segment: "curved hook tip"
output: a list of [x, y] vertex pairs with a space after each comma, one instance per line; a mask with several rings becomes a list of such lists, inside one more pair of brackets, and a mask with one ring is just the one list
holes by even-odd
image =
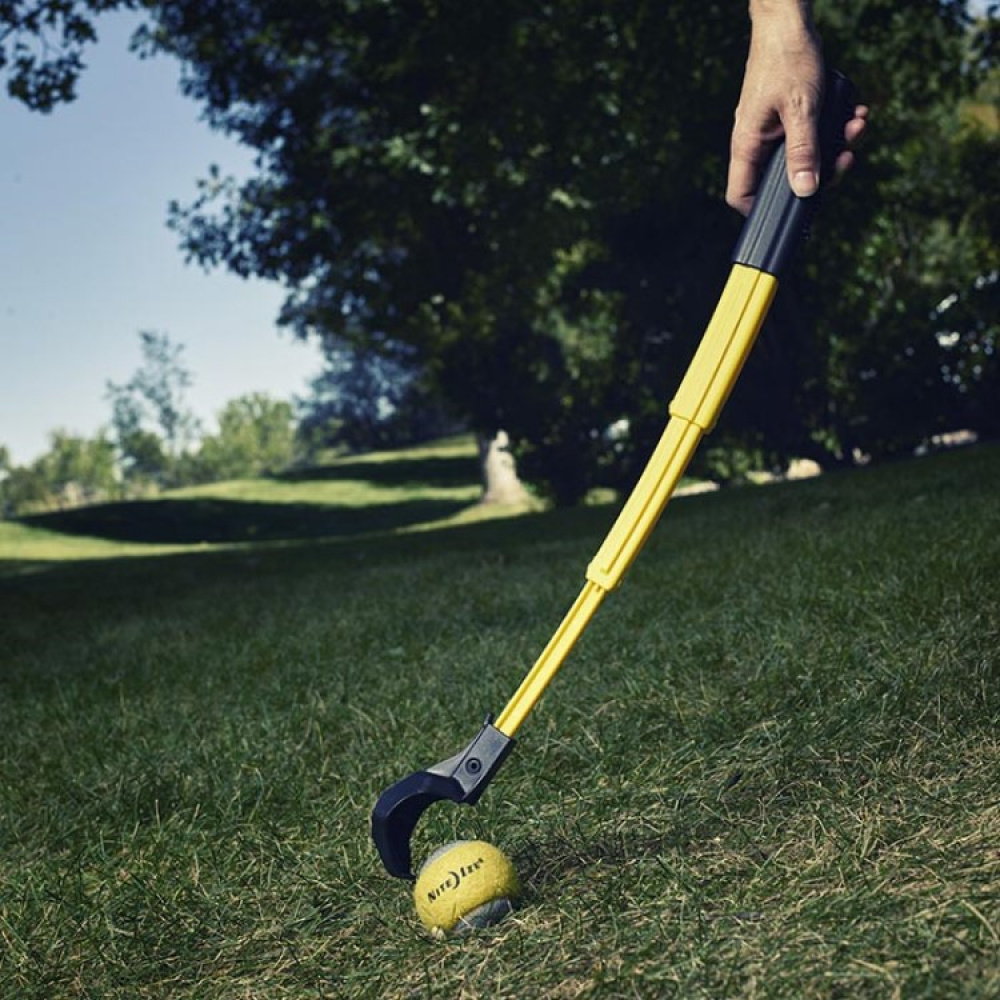
[[384, 791], [376, 803], [372, 816], [372, 836], [384, 866], [391, 876], [413, 881], [415, 877], [412, 871], [411, 837], [416, 826], [424, 812], [436, 802], [446, 800], [461, 802], [465, 794], [457, 780], [423, 771], [411, 775]]

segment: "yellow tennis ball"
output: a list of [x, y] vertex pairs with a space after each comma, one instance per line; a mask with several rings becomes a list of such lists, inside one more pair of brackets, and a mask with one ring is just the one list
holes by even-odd
[[440, 848], [431, 855], [420, 869], [414, 889], [414, 902], [419, 919], [435, 936], [442, 937], [450, 933], [460, 934], [496, 923], [511, 911], [520, 891], [519, 881], [513, 865], [503, 852], [486, 841], [455, 841]]

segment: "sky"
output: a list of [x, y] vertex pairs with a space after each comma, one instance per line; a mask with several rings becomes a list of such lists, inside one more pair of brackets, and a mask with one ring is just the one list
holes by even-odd
[[110, 421], [110, 407], [104, 397], [107, 381], [126, 382], [141, 362], [139, 331], [157, 330], [184, 347], [183, 358], [195, 379], [186, 402], [210, 431], [223, 404], [250, 391], [263, 391], [283, 400], [306, 393], [308, 379], [323, 367], [320, 350], [275, 327], [282, 289], [272, 283], [242, 280], [220, 269], [207, 273], [195, 264], [186, 265], [175, 234], [166, 228], [167, 207], [172, 198], [186, 204], [195, 198], [196, 182], [216, 162], [224, 173], [247, 174], [251, 165], [250, 153], [200, 120], [198, 104], [179, 93], [179, 63], [167, 57], [141, 60], [127, 49], [135, 16], [114, 14], [98, 19], [99, 42], [85, 51], [86, 69], [79, 82], [76, 100], [45, 115], [28, 111], [0, 91], [0, 440], [16, 464], [26, 464], [47, 450], [49, 433], [57, 428], [90, 437]]

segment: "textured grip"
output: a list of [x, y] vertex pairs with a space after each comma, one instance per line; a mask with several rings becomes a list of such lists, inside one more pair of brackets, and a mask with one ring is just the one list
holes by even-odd
[[[806, 236], [820, 203], [820, 193], [801, 199], [793, 193], [787, 178], [785, 146], [783, 141], [775, 151], [766, 169], [751, 211], [734, 250], [733, 261], [777, 276], [783, 271], [801, 240]], [[845, 147], [844, 128], [853, 115], [857, 101], [854, 87], [848, 79], [835, 70], [827, 73], [824, 101], [818, 128], [821, 159], [821, 179], [832, 178], [836, 158]]]

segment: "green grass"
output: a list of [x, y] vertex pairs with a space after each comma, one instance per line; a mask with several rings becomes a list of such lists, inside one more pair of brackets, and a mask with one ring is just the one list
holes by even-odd
[[413, 449], [335, 461], [325, 466], [270, 479], [232, 481], [170, 491], [152, 499], [100, 504], [28, 516], [16, 523], [0, 521], [0, 575], [34, 570], [49, 562], [163, 554], [312, 539], [371, 535], [437, 528], [513, 516], [525, 511], [476, 506], [481, 491], [475, 445], [471, 438], [460, 437]]
[[[513, 856], [527, 891], [520, 911], [493, 930], [441, 945], [420, 931], [405, 885], [383, 875], [367, 836], [371, 804], [386, 785], [459, 749], [509, 697], [579, 590], [584, 569], [614, 514], [608, 506], [479, 523], [415, 520], [409, 503], [425, 489], [463, 489], [456, 468], [400, 456], [365, 479], [385, 500], [384, 523], [302, 519], [306, 529], [171, 551], [161, 543], [154, 558], [116, 540], [40, 536], [36, 554], [14, 553], [0, 599], [0, 997], [22, 999], [167, 997], [203, 1000], [356, 997], [996, 998], [1000, 983], [1000, 449], [983, 447], [902, 464], [674, 501], [622, 590], [611, 597], [522, 732], [517, 749], [477, 808], [436, 806], [417, 830], [418, 854], [457, 836], [493, 839]], [[206, 501], [308, 506], [303, 488], [359, 482], [358, 469], [318, 481], [233, 487], [240, 495], [172, 497], [197, 520]], [[43, 529], [2, 526], [0, 560], [20, 536]], [[322, 504], [342, 515], [350, 506], [333, 492]]]
[[20, 522], [0, 521], [0, 576], [39, 569], [51, 562], [110, 559], [136, 555], [166, 554], [184, 550], [184, 546], [160, 546], [140, 544], [124, 544], [100, 537], [82, 536], [74, 537], [58, 531]]

